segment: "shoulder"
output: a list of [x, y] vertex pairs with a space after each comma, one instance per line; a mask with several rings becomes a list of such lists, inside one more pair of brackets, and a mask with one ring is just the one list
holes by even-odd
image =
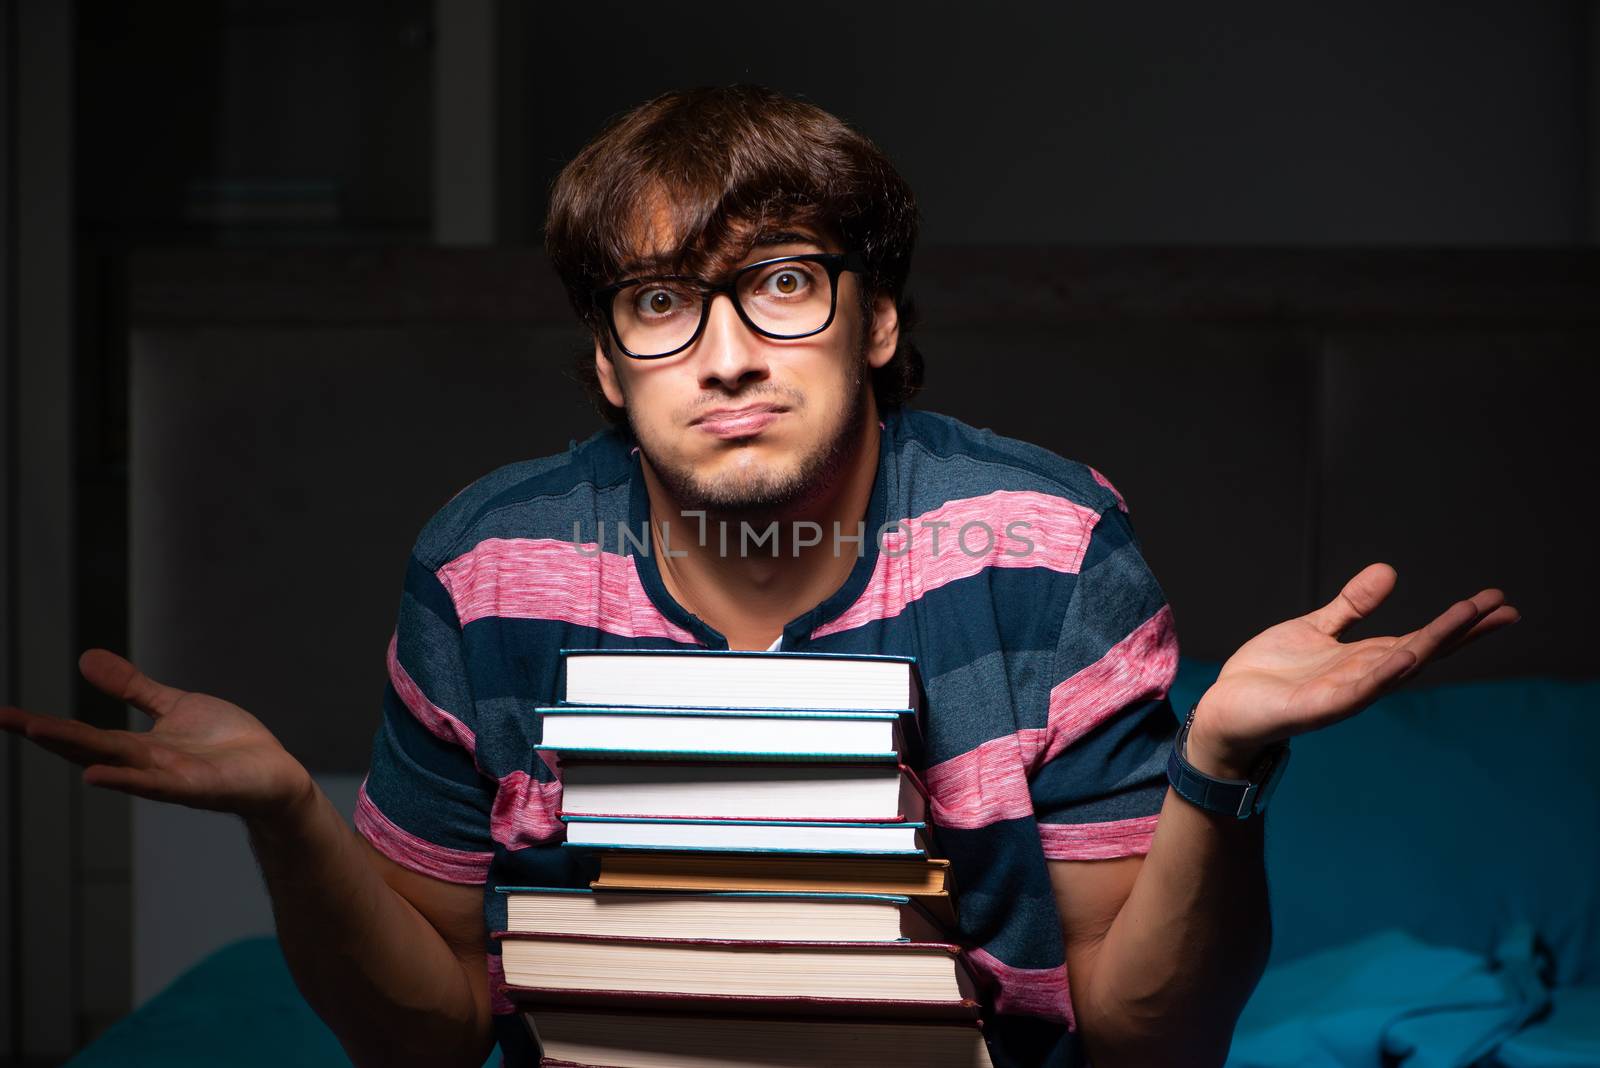
[[468, 484], [430, 517], [417, 537], [413, 553], [419, 563], [434, 570], [489, 538], [557, 538], [571, 535], [574, 519], [588, 524], [607, 501], [625, 510], [632, 468], [631, 444], [612, 429], [598, 431], [583, 441], [572, 440], [565, 452], [504, 464]]
[[1107, 477], [1084, 461], [1065, 457], [1041, 446], [969, 424], [943, 413], [903, 408], [887, 424], [904, 471], [923, 488], [952, 497], [972, 497], [1001, 490], [1029, 491], [1055, 496], [1097, 515], [1110, 511], [1127, 511], [1126, 503]]

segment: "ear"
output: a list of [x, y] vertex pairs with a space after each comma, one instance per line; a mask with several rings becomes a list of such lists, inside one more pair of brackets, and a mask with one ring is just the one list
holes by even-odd
[[898, 347], [899, 331], [898, 311], [893, 297], [885, 292], [879, 292], [874, 298], [871, 334], [868, 340], [867, 360], [874, 370], [885, 366], [891, 361]]
[[598, 379], [607, 401], [617, 408], [626, 408], [625, 394], [620, 385], [616, 368], [612, 360], [607, 354], [600, 338], [595, 337], [594, 356]]

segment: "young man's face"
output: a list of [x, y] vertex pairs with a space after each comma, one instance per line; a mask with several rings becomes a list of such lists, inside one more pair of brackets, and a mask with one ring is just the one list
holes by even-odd
[[[686, 350], [661, 359], [637, 360], [616, 349], [609, 359], [597, 340], [595, 357], [602, 387], [611, 403], [625, 410], [643, 456], [680, 508], [718, 513], [768, 514], [801, 506], [825, 494], [857, 456], [866, 431], [877, 419], [869, 372], [892, 359], [899, 334], [893, 299], [879, 295], [870, 334], [865, 328], [860, 305], [861, 275], [847, 270], [839, 274], [836, 315], [827, 330], [805, 338], [778, 340], [758, 335], [744, 324], [726, 293], [712, 297], [703, 334]], [[806, 227], [785, 227], [782, 234], [765, 235], [738, 265], [799, 253], [843, 251]]]

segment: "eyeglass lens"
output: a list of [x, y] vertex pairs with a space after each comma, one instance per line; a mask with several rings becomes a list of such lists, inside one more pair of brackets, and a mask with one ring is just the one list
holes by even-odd
[[[827, 322], [833, 302], [831, 276], [821, 263], [799, 260], [771, 264], [737, 275], [735, 291], [741, 308], [754, 324], [773, 335], [795, 337], [817, 332]], [[619, 290], [612, 299], [612, 317], [624, 348], [638, 357], [666, 354], [686, 345], [699, 327], [705, 297], [692, 282], [680, 279], [651, 279]]]

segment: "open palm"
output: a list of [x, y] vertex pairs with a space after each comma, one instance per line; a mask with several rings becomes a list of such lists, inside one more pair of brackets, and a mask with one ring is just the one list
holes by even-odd
[[1402, 635], [1373, 637], [1346, 643], [1339, 640], [1344, 630], [1369, 615], [1392, 593], [1397, 575], [1389, 564], [1373, 563], [1355, 575], [1331, 602], [1317, 610], [1267, 629], [1245, 644], [1225, 663], [1215, 683], [1202, 697], [1191, 741], [1229, 763], [1249, 762], [1249, 755], [1268, 746], [1353, 716], [1431, 659], [1450, 654], [1472, 640], [1521, 618], [1499, 589], [1487, 589], [1454, 604], [1423, 627]]
[[79, 721], [46, 716], [11, 707], [0, 708], [0, 726], [82, 766], [84, 783], [108, 787], [146, 798], [248, 816], [263, 815], [302, 799], [312, 788], [310, 775], [257, 718], [230, 702], [206, 694], [183, 691], [151, 680], [123, 657], [102, 649], [91, 649], [79, 659], [80, 672], [95, 687], [138, 708], [154, 720], [149, 731], [104, 730]]

